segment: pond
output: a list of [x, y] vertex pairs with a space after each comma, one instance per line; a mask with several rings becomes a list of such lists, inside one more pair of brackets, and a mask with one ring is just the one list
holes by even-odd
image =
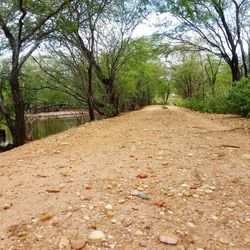
[[[46, 137], [46, 136], [58, 133], [66, 130], [72, 127], [77, 126], [77, 119], [75, 118], [48, 118], [46, 119], [39, 119], [34, 123], [33, 128], [32, 136], [33, 140], [35, 140]], [[6, 130], [6, 141], [4, 142], [0, 142], [0, 146], [6, 146], [7, 144], [12, 142], [12, 138], [10, 132], [7, 127], [1, 126], [0, 127], [1, 128]]]
[[74, 118], [48, 118], [50, 119], [39, 120], [34, 124], [32, 136], [33, 140], [34, 140], [46, 137], [46, 136], [58, 133], [66, 130], [72, 127], [77, 126], [77, 120]]

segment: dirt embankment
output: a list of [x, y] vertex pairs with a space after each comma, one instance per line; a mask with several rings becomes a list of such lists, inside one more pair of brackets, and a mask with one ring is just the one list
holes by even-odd
[[[114, 118], [91, 123], [44, 139], [33, 142], [7, 152], [0, 154], [0, 249], [50, 250], [55, 249], [163, 249], [250, 249], [250, 190], [249, 186], [250, 166], [250, 121], [232, 116], [202, 114], [175, 107], [163, 109], [157, 105], [140, 111], [133, 112]], [[100, 231], [89, 234], [96, 230]]]

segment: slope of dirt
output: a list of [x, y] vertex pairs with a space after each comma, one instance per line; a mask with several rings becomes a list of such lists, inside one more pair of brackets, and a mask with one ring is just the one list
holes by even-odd
[[[83, 246], [88, 234], [94, 230], [101, 230], [107, 238], [101, 241], [88, 241], [84, 249], [246, 249], [250, 249], [250, 190], [249, 186], [250, 154], [250, 121], [233, 116], [201, 114], [176, 107], [170, 107], [163, 109], [159, 106], [151, 106], [139, 111], [133, 112], [114, 118], [91, 123], [38, 141], [33, 142], [7, 152], [0, 154], [0, 249], [32, 249], [36, 250], [69, 249], [77, 243]], [[162, 233], [169, 237], [174, 246], [159, 242], [158, 237]], [[107, 204], [112, 205], [112, 210], [104, 210]], [[144, 178], [136, 177], [140, 173]]]

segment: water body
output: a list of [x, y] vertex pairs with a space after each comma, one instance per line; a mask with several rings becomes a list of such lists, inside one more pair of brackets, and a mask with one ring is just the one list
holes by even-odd
[[[48, 118], [46, 119], [39, 119], [34, 123], [32, 136], [33, 140], [35, 140], [46, 137], [53, 134], [59, 133], [73, 127], [77, 126], [77, 119], [75, 118]], [[10, 132], [7, 127], [3, 126], [0, 126], [0, 128], [5, 129], [6, 131], [6, 141], [4, 142], [0, 142], [0, 146], [6, 146], [7, 144], [12, 142], [12, 138]]]
[[33, 140], [35, 140], [46, 137], [49, 135], [55, 134], [66, 130], [72, 127], [77, 126], [77, 120], [74, 118], [48, 118], [50, 119], [38, 120], [34, 124], [32, 136]]

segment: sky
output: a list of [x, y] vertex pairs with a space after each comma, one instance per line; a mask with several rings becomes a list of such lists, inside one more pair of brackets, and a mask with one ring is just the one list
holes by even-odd
[[157, 24], [161, 23], [166, 17], [166, 14], [158, 14], [152, 13], [154, 14], [149, 15], [149, 17], [142, 23], [137, 26], [133, 33], [133, 38], [136, 38], [144, 36], [149, 36], [153, 34], [155, 32], [159, 31], [159, 27], [157, 27]]

